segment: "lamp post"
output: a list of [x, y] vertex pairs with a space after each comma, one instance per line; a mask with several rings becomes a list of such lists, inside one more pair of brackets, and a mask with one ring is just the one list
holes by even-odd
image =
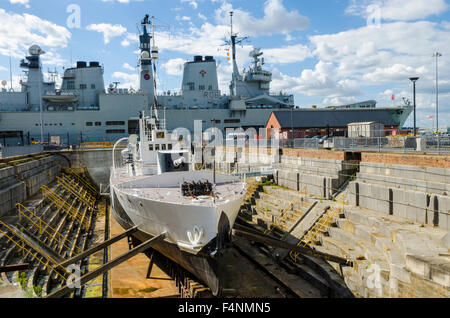
[[440, 132], [439, 131], [438, 120], [438, 95], [439, 91], [438, 82], [438, 58], [442, 56], [442, 54], [438, 52], [434, 53], [433, 56], [431, 56], [436, 58], [436, 133]]
[[409, 78], [413, 83], [413, 95], [414, 119], [414, 136], [416, 137], [417, 134], [415, 133], [417, 132], [416, 129], [416, 81], [419, 80], [419, 77], [413, 77]]

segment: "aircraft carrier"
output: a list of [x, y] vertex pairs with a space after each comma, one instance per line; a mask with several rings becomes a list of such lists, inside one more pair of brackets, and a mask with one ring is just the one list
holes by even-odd
[[402, 127], [412, 110], [412, 106], [406, 105], [397, 107], [379, 108], [373, 100], [346, 105], [314, 109], [296, 107], [293, 95], [281, 93], [277, 95], [270, 92], [272, 73], [263, 68], [265, 62], [262, 51], [256, 48], [249, 54], [254, 62], [241, 73], [237, 67], [236, 46], [240, 39], [232, 30], [229, 43], [232, 54], [231, 60], [233, 71], [228, 94], [224, 94], [219, 88], [216, 61], [213, 56], [195, 56], [193, 60], [185, 63], [180, 94], [167, 91], [159, 95], [154, 94], [154, 74], [156, 62], [159, 56], [152, 31], [146, 27], [152, 25], [151, 17], [147, 16], [138, 24], [140, 30], [139, 87], [135, 89], [122, 89], [113, 84], [105, 87], [103, 75], [105, 70], [98, 61], [86, 62], [80, 61], [74, 66], [64, 70], [61, 86], [57, 90], [55, 81], [44, 81], [40, 56], [46, 53], [37, 45], [30, 47], [29, 54], [20, 64], [27, 78], [20, 82], [21, 87], [20, 91], [8, 90], [5, 80], [0, 95], [0, 142], [11, 145], [24, 144], [36, 141], [48, 142], [52, 136], [57, 136], [68, 145], [81, 142], [114, 141], [131, 134], [137, 133], [139, 113], [155, 104], [164, 116], [169, 131], [182, 127], [194, 132], [195, 120], [201, 121], [203, 130], [212, 127], [214, 119], [216, 127], [224, 131], [228, 128], [264, 128], [272, 111], [307, 112], [320, 112], [333, 117], [349, 117], [347, 112], [358, 111], [358, 121], [363, 122], [371, 121], [375, 118], [388, 118], [389, 123], [381, 123], [390, 126]]

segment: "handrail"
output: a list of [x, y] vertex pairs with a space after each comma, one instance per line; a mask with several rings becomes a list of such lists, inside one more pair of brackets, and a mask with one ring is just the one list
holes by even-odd
[[[108, 149], [113, 148], [114, 144], [114, 142], [110, 142], [108, 141], [106, 142], [85, 142], [80, 145], [80, 149]], [[119, 146], [127, 147], [123, 144]]]
[[[59, 263], [53, 259], [48, 255], [47, 254], [42, 252], [35, 249], [31, 243], [21, 235], [8, 226], [7, 224], [0, 220], [0, 225], [2, 225], [9, 229], [11, 232], [21, 239], [23, 244], [22, 245], [18, 243], [4, 231], [3, 231], [0, 226], [0, 232], [4, 234], [7, 238], [17, 246], [28, 253], [29, 254], [35, 259], [39, 261], [42, 265], [53, 270], [56, 274], [65, 280], [66, 280], [65, 276], [58, 272], [54, 267], [49, 264], [49, 260], [55, 264]], [[26, 248], [24, 244], [25, 242], [32, 248], [36, 250], [36, 251], [38, 253], [34, 254]], [[40, 253], [43, 257], [47, 259], [47, 263], [45, 263], [38, 257], [35, 255]]]
[[[280, 213], [275, 220], [271, 223], [269, 227], [264, 233], [264, 235], [268, 235], [277, 227], [278, 223], [287, 213], [286, 213], [291, 207], [292, 205], [292, 208], [299, 202], [302, 197], [300, 195], [299, 197], [295, 197], [283, 210], [282, 208], [282, 213]], [[306, 185], [304, 189], [305, 191], [305, 200], [307, 197], [307, 187]]]
[[[342, 206], [339, 207], [340, 202], [338, 201], [320, 217], [312, 227], [304, 234], [302, 238], [296, 246], [302, 247], [306, 247], [311, 244], [318, 234], [321, 231], [327, 226], [329, 226], [337, 213], [343, 211], [345, 206], [345, 197], [343, 194], [342, 199]], [[297, 261], [297, 257], [300, 253], [291, 251], [290, 254], [291, 259], [295, 262]]]
[[56, 194], [46, 186], [42, 186], [41, 188], [44, 197], [49, 199], [59, 207], [66, 213], [70, 215], [73, 219], [77, 220], [82, 226], [83, 224], [85, 229], [88, 229], [88, 224], [82, 220], [79, 219], [79, 214], [77, 210], [73, 208], [74, 207], [70, 205], [63, 199]]
[[[73, 243], [56, 230], [53, 228], [47, 223], [40, 218], [30, 210], [28, 209], [20, 203], [17, 203], [16, 206], [18, 208], [19, 212], [19, 220], [21, 220], [22, 215], [28, 219], [31, 223], [38, 227], [40, 232], [39, 231], [40, 234], [42, 230], [49, 235], [59, 243], [64, 245], [66, 248], [71, 249], [71, 245], [72, 246], [76, 247], [80, 252], [81, 250], [77, 245]], [[23, 209], [39, 220], [39, 224], [36, 223], [33, 219], [26, 215], [22, 209]], [[43, 224], [48, 228], [50, 228], [53, 232], [57, 234], [59, 238], [56, 237], [41, 226]], [[65, 244], [66, 241], [70, 243], [70, 247]]]
[[85, 204], [87, 205], [90, 210], [92, 210], [94, 209], [95, 201], [93, 202], [82, 195], [70, 184], [65, 180], [59, 177], [57, 177], [57, 183], [62, 186], [70, 192], [76, 197], [80, 200]]
[[98, 191], [89, 183], [76, 172], [75, 169], [71, 168], [66, 168], [66, 169], [69, 173], [71, 175], [89, 189], [94, 195], [98, 195]]
[[73, 187], [80, 187], [84, 192], [84, 194], [83, 195], [87, 197], [87, 199], [95, 204], [96, 200], [96, 199], [85, 187], [74, 179], [67, 175], [64, 175], [60, 178], [63, 179], [69, 185]]

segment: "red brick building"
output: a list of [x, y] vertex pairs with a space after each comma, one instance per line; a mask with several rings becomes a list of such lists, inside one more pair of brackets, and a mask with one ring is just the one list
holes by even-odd
[[348, 123], [367, 122], [375, 121], [384, 124], [386, 133], [390, 135], [390, 131], [398, 128], [398, 124], [394, 119], [386, 110], [373, 108], [374, 109], [304, 109], [288, 111], [275, 111], [271, 113], [266, 125], [266, 134], [267, 138], [271, 138], [271, 131], [278, 131], [280, 134], [280, 139], [297, 138], [306, 138], [318, 135], [323, 136], [329, 135], [332, 136], [347, 136]]

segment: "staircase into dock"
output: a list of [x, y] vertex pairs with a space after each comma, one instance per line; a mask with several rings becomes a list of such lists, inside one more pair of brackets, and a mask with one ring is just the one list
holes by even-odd
[[[310, 160], [295, 157], [283, 159], [274, 177], [278, 185], [261, 185], [253, 195], [251, 203], [243, 208], [240, 220], [267, 235], [294, 244], [310, 247], [317, 251], [352, 260], [354, 267], [342, 267], [335, 263], [322, 261], [311, 257], [277, 249], [270, 251], [287, 268], [295, 269], [319, 285], [335, 288], [344, 294], [348, 288], [355, 297], [450, 297], [450, 237], [448, 232], [450, 207], [448, 194], [450, 181], [449, 169], [367, 162], [346, 162], [323, 159]], [[321, 280], [327, 272], [328, 280]]]
[[[80, 253], [89, 247], [97, 212], [96, 203], [96, 194], [89, 189], [77, 178], [67, 172], [61, 178], [64, 182], [54, 182], [47, 186], [42, 186], [41, 193], [35, 196], [30, 200], [17, 204], [15, 216], [3, 217], [0, 224], [0, 265], [23, 263], [30, 263], [29, 270], [19, 272], [2, 274], [1, 279], [3, 284], [20, 284], [28, 297], [44, 297], [65, 284], [70, 273], [56, 265]], [[80, 269], [80, 274], [86, 273], [88, 258], [76, 262]], [[81, 297], [83, 293], [83, 288], [76, 289], [70, 296], [74, 297]], [[79, 179], [85, 177], [78, 174]]]

